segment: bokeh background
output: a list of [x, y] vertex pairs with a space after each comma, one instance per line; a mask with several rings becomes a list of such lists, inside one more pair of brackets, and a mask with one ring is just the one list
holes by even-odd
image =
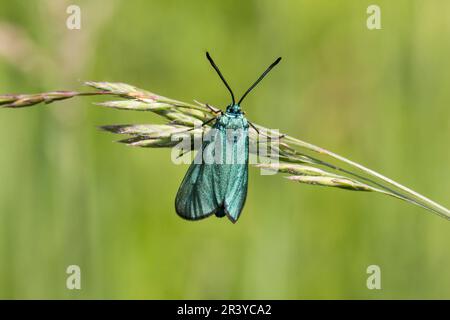
[[[266, 299], [342, 298], [351, 299], [450, 298], [450, 223], [422, 209], [388, 197], [297, 184], [277, 176], [261, 176], [257, 169], [250, 169], [249, 194], [244, 212], [236, 226], [224, 219], [211, 218], [198, 222], [183, 221], [174, 212], [174, 196], [188, 166], [170, 162], [170, 150], [134, 149], [110, 142], [117, 137], [98, 131], [97, 125], [161, 121], [154, 114], [117, 111], [93, 106], [94, 98], [82, 98], [46, 106], [0, 111], [0, 298], [131, 299], [225, 298]], [[230, 97], [203, 55], [208, 48], [239, 96], [274, 58], [282, 55], [283, 61], [246, 100], [244, 107], [251, 120], [337, 152], [399, 181], [448, 207], [450, 203], [449, 141], [450, 137], [450, 1], [356, 1], [169, 1], [110, 1], [0, 0], [0, 93], [30, 93], [60, 89], [81, 89], [83, 80], [123, 81], [178, 100], [196, 99], [225, 107]], [[366, 289], [366, 268], [373, 263], [382, 267], [382, 290]], [[66, 7], [72, 3], [81, 6], [82, 30], [66, 29]], [[80, 265], [82, 274], [82, 290], [66, 290], [67, 265]], [[381, 6], [382, 31], [366, 29], [367, 8], [371, 3]]]

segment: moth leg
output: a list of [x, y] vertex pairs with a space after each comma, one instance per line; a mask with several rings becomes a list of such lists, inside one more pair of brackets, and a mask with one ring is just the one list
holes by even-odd
[[[200, 127], [201, 128], [206, 125], [217, 119], [217, 117], [214, 117], [206, 121], [204, 121]], [[198, 128], [199, 127], [195, 126], [191, 128], [190, 128], [185, 131], [182, 132], [186, 132], [194, 130]]]
[[273, 139], [280, 139], [286, 136], [285, 134], [282, 134], [276, 137], [266, 135], [266, 134], [260, 132], [253, 123], [247, 120], [247, 121], [252, 128], [256, 131], [258, 135], [260, 134], [266, 137]]
[[188, 129], [176, 132], [178, 134], [182, 133], [189, 132], [198, 128], [201, 128], [207, 124], [217, 119], [217, 117], [214, 117], [210, 119], [204, 122], [203, 122], [201, 126], [195, 126]]
[[206, 107], [210, 110], [215, 114], [218, 114], [223, 115], [223, 111], [219, 109], [217, 109], [213, 107], [207, 103], [205, 103]]
[[223, 111], [212, 106], [207, 103], [203, 103], [205, 104], [198, 102], [200, 101], [194, 100], [194, 102], [198, 104], [200, 106], [206, 106], [212, 113], [217, 114], [223, 114]]
[[192, 151], [193, 150], [185, 150], [184, 152], [180, 152], [177, 157], [177, 159], [178, 159]]
[[[214, 117], [208, 120], [203, 122], [201, 126], [202, 127], [208, 124], [217, 119], [217, 117]], [[192, 127], [194, 128], [192, 128], [188, 130], [193, 130], [197, 127]]]
[[256, 131], [259, 136], [260, 132], [254, 125], [254, 124], [247, 120], [247, 121], [252, 128]]

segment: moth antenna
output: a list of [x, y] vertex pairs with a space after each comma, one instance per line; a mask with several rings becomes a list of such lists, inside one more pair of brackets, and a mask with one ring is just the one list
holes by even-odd
[[223, 82], [229, 91], [231, 95], [233, 106], [235, 103], [235, 98], [232, 90], [228, 84], [217, 66], [209, 54], [209, 52], [206, 52], [206, 56], [212, 66], [216, 71]]
[[280, 62], [281, 58], [282, 57], [279, 57], [268, 67], [256, 81], [244, 94], [240, 99], [238, 103], [239, 106], [241, 103], [250, 91], [271, 71], [271, 69], [274, 67]]

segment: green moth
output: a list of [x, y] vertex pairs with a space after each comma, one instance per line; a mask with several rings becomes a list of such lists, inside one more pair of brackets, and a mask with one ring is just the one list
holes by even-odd
[[215, 121], [211, 129], [206, 135], [201, 148], [186, 174], [177, 193], [175, 204], [177, 214], [184, 219], [193, 220], [202, 219], [214, 214], [218, 217], [226, 216], [234, 223], [238, 220], [246, 200], [248, 184], [249, 137], [248, 132], [250, 126], [258, 132], [255, 126], [245, 118], [240, 106], [246, 96], [266, 75], [272, 68], [280, 62], [281, 58], [276, 59], [236, 103], [233, 92], [207, 51], [206, 56], [224, 83], [231, 95], [232, 102], [227, 107], [225, 112], [215, 111], [220, 115], [205, 122], [204, 124]]

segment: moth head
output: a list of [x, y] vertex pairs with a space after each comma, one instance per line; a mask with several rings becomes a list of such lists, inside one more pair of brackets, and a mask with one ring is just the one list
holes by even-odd
[[241, 110], [240, 105], [238, 104], [231, 104], [227, 106], [226, 111], [228, 113], [238, 114], [242, 113]]

